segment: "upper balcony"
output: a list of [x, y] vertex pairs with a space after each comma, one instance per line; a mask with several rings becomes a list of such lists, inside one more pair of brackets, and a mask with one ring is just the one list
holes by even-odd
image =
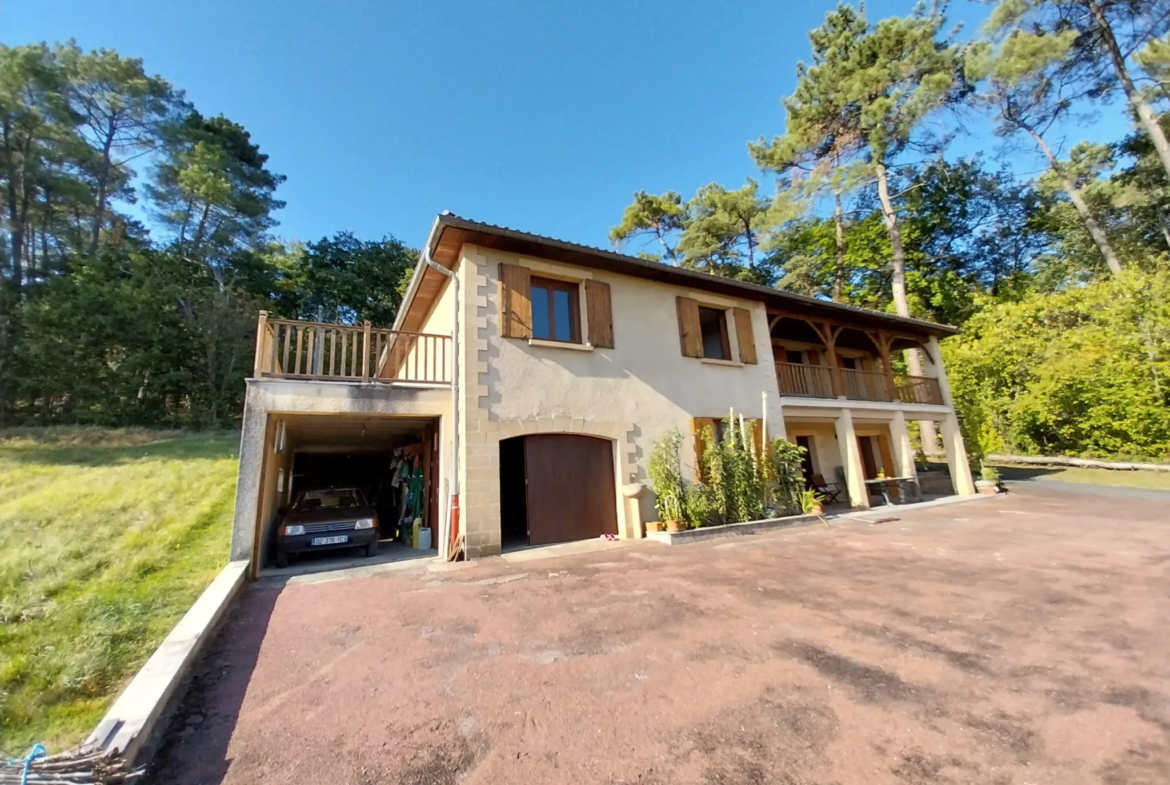
[[781, 395], [818, 398], [837, 398], [840, 394], [851, 400], [890, 402], [899, 401], [910, 404], [942, 405], [944, 402], [937, 378], [896, 374], [889, 378], [883, 373], [869, 372], [846, 368], [836, 368], [839, 381], [834, 385], [834, 369], [826, 366], [776, 361], [775, 366]]
[[[902, 349], [926, 347], [917, 337], [837, 323], [817, 321], [791, 313], [770, 312], [770, 325], [775, 367], [779, 390], [785, 396], [834, 399], [841, 397], [851, 400], [933, 405], [945, 405], [939, 380], [933, 376], [903, 374], [894, 372], [891, 360], [892, 353]], [[932, 365], [939, 361], [927, 353], [927, 360]]]
[[449, 386], [451, 382], [451, 336], [398, 331], [372, 327], [369, 322], [358, 325], [333, 324], [268, 318], [267, 312], [260, 311], [253, 376], [261, 378], [366, 383], [407, 384], [425, 386]]

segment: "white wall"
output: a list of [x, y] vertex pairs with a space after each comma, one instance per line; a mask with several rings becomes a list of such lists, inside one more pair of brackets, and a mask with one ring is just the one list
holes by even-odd
[[[690, 440], [691, 417], [722, 417], [732, 408], [748, 417], [761, 417], [763, 391], [769, 393], [769, 432], [774, 435], [783, 427], [765, 309], [761, 303], [721, 297], [702, 292], [600, 271], [541, 261], [485, 249], [469, 249], [487, 261], [480, 267], [488, 280], [487, 328], [478, 335], [488, 343], [479, 360], [487, 363], [488, 370], [478, 380], [488, 391], [478, 402], [496, 420], [534, 420], [560, 416], [591, 421], [622, 421], [634, 424], [636, 479], [645, 482], [645, 467], [653, 441], [669, 428], [677, 428]], [[498, 278], [500, 262], [533, 267], [534, 274], [553, 273], [568, 277], [599, 280], [610, 284], [615, 348], [587, 351], [531, 345], [528, 341], [501, 337], [499, 329]], [[675, 297], [682, 294], [717, 307], [742, 307], [751, 311], [758, 365], [713, 364], [681, 355]], [[727, 319], [733, 356], [739, 356], [733, 318]], [[693, 472], [693, 448], [683, 448], [688, 472]]]

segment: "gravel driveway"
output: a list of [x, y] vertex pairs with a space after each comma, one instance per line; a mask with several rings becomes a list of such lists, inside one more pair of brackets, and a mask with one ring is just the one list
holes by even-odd
[[322, 583], [259, 583], [250, 587], [205, 659], [161, 750], [152, 783], [670, 783], [1170, 783], [1170, 513], [1164, 504], [1026, 487], [1000, 498], [913, 512], [877, 525], [853, 521], [677, 547], [645, 542], [588, 554], [516, 563], [493, 558], [456, 572], [387, 575]]

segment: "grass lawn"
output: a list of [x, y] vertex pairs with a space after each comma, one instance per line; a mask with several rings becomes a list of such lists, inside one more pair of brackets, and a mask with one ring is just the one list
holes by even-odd
[[0, 750], [9, 755], [23, 754], [33, 742], [44, 742], [52, 751], [79, 743], [94, 727], [128, 678], [134, 673], [228, 560], [239, 438], [235, 433], [197, 434], [87, 428], [0, 430]]
[[1144, 471], [1126, 471], [1072, 467], [1026, 467], [1000, 465], [1001, 476], [1006, 480], [1029, 477], [1041, 480], [1054, 480], [1066, 482], [1160, 490], [1170, 490], [1170, 472]]

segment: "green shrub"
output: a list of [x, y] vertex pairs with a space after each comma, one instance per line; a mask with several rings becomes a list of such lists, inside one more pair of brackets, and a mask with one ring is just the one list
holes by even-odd
[[990, 304], [967, 322], [964, 334], [944, 341], [943, 350], [949, 380], [968, 444], [974, 453], [1063, 454], [1110, 457], [1125, 454], [1160, 459], [1170, 458], [1170, 271], [1143, 273], [1137, 270], [1054, 293], [1033, 293], [1019, 302]]

